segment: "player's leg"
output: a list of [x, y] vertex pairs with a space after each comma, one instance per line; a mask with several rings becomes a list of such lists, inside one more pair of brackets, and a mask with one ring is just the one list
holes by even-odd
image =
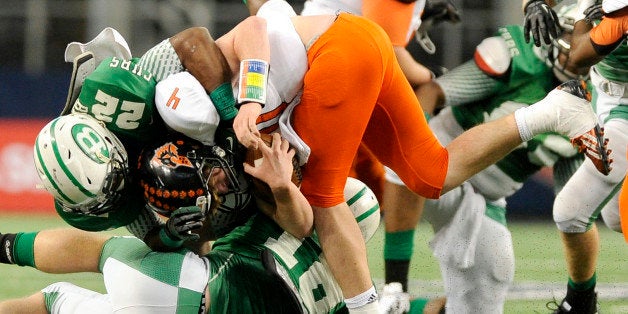
[[0, 252], [0, 262], [22, 266], [30, 266], [49, 273], [94, 272], [98, 272], [98, 263], [103, 244], [109, 237], [105, 235], [72, 228], [63, 229], [45, 230], [39, 232], [8, 234], [0, 234], [0, 241], [3, 248], [9, 248]]
[[[330, 268], [342, 289], [348, 307], [352, 311], [357, 307], [371, 307], [377, 304], [376, 293], [371, 279], [366, 256], [366, 245], [351, 211], [344, 201], [342, 193], [348, 173], [376, 99], [381, 82], [381, 67], [370, 62], [368, 71], [363, 66], [365, 59], [379, 64], [377, 51], [373, 51], [373, 46], [366, 44], [374, 41], [371, 34], [364, 32], [361, 27], [353, 27], [358, 18], [344, 15], [340, 15], [330, 29], [319, 37], [308, 50], [309, 63], [310, 67], [304, 79], [305, 88], [300, 104], [294, 108], [293, 119], [294, 129], [311, 148], [312, 152], [303, 173], [304, 180], [301, 189], [313, 206], [315, 228]], [[360, 47], [361, 54], [355, 55], [356, 44]], [[342, 63], [342, 71], [338, 70], [338, 65]], [[347, 84], [343, 88], [337, 84]]]
[[59, 313], [89, 313], [100, 314], [113, 313], [112, 305], [109, 299], [108, 295], [99, 293], [88, 289], [83, 288], [67, 282], [58, 282], [50, 285], [41, 290], [41, 294], [43, 295], [48, 312], [52, 314]]
[[385, 211], [384, 217], [385, 229], [384, 254], [385, 268], [385, 283], [398, 282], [402, 284], [403, 291], [408, 292], [408, 275], [411, 258], [413, 253], [415, 232], [422, 213], [423, 204], [426, 200], [411, 191], [400, 181], [391, 182], [388, 175], [385, 185], [382, 207]]
[[114, 237], [107, 241], [103, 247], [99, 267], [103, 273], [104, 281], [114, 311], [124, 310], [129, 313], [136, 313], [141, 312], [148, 313], [158, 311], [188, 313], [198, 313], [209, 276], [209, 268], [207, 260], [185, 249], [174, 252], [154, 252], [139, 239], [132, 237]]
[[[596, 265], [600, 247], [598, 232], [594, 223], [601, 210], [617, 210], [608, 208], [609, 204], [616, 204], [608, 201], [616, 198], [626, 171], [628, 163], [624, 158], [615, 158], [612, 171], [606, 176], [600, 174], [590, 160], [586, 160], [574, 174], [556, 197], [554, 204], [554, 219], [561, 234], [569, 279], [566, 296], [562, 303], [567, 302], [572, 308], [587, 309], [582, 312], [592, 312], [595, 308]], [[626, 143], [628, 143], [628, 121], [621, 119], [611, 119], [605, 125], [605, 132], [609, 140], [609, 147], [616, 156], [622, 156], [626, 154]]]
[[35, 314], [39, 313], [43, 314], [47, 314], [49, 313], [46, 307], [43, 293], [39, 291], [31, 295], [23, 298], [5, 300], [0, 303], [0, 313], [25, 314]]
[[442, 272], [447, 299], [445, 308], [447, 312], [456, 313], [503, 313], [508, 290], [514, 278], [514, 253], [510, 233], [504, 225], [484, 215], [481, 224], [482, 232], [478, 235], [473, 265], [463, 266], [450, 259], [439, 258], [440, 267]]

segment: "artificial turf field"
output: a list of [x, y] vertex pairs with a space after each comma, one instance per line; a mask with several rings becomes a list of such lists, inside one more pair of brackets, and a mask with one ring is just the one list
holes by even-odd
[[[515, 221], [509, 223], [514, 242], [516, 261], [515, 283], [511, 289], [505, 308], [505, 314], [524, 313], [549, 313], [545, 305], [554, 297], [559, 300], [564, 296], [567, 276], [565, 271], [562, 250], [554, 223], [546, 222], [524, 223]], [[621, 235], [608, 230], [602, 223], [598, 223], [602, 245], [598, 267], [598, 288], [600, 307], [600, 313], [628, 313], [628, 246]], [[68, 281], [97, 291], [104, 292], [101, 275], [89, 273], [65, 275], [44, 274], [30, 268], [0, 264], [0, 300], [24, 296], [57, 281]], [[410, 274], [410, 291], [412, 295], [435, 296], [443, 291], [438, 266], [427, 245], [432, 232], [428, 224], [421, 224], [416, 235], [413, 262]], [[0, 215], [0, 232], [34, 231], [49, 228], [66, 227], [65, 223], [55, 215]], [[383, 237], [382, 226], [368, 244], [369, 262], [374, 280], [379, 287], [383, 281], [383, 263], [382, 259]], [[108, 233], [127, 235], [126, 230], [120, 229]]]

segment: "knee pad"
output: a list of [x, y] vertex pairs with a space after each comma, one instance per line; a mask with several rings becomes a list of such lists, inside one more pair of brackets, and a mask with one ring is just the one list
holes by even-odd
[[617, 232], [622, 232], [619, 212], [618, 201], [618, 195], [616, 194], [613, 198], [604, 208], [601, 212], [602, 218], [606, 226], [610, 229]]

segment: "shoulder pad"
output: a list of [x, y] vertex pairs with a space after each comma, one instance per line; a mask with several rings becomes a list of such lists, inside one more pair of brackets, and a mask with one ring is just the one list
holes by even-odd
[[489, 76], [502, 76], [508, 69], [511, 62], [511, 57], [506, 42], [500, 37], [490, 37], [483, 40], [476, 48], [474, 55], [474, 60], [479, 68]]

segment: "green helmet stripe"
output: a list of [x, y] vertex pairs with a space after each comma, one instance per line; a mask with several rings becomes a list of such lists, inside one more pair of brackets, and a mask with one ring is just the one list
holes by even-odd
[[[58, 121], [59, 120], [55, 120], [51, 125], [50, 130], [50, 134], [52, 141], [51, 140], [52, 149], [54, 153], [56, 159], [61, 169], [71, 182], [85, 195], [89, 197], [95, 197], [96, 195], [87, 190], [80, 182], [80, 181], [75, 178], [71, 171], [67, 168], [62, 159], [61, 154], [55, 140], [55, 126]], [[49, 177], [50, 182], [53, 182], [52, 177], [47, 173], [48, 179]], [[64, 195], [59, 188], [55, 187], [60, 194]], [[70, 199], [66, 196], [71, 203], [75, 204], [76, 202]]]
[[355, 218], [358, 223], [365, 219], [369, 217], [374, 213], [379, 210], [380, 207], [378, 202], [374, 206], [367, 211]]
[[366, 193], [367, 189], [368, 188], [364, 187], [353, 196], [348, 200], [345, 202], [350, 206], [354, 203]]
[[[380, 209], [379, 203], [376, 203], [373, 207], [368, 210], [357, 217], [356, 218], [356, 222], [360, 222], [368, 217], [375, 212]], [[345, 202], [350, 206], [352, 205], [368, 192], [367, 187], [365, 186], [352, 197], [348, 200]]]
[[73, 203], [75, 202], [63, 193], [63, 192], [58, 186], [53, 179], [52, 176], [45, 165], [42, 156], [39, 146], [39, 135], [36, 139], [36, 157], [38, 160], [41, 166], [41, 168], [48, 179], [48, 181], [55, 189], [62, 198], [67, 202], [75, 204]]
[[[89, 197], [96, 197], [96, 195], [92, 193], [83, 186], [80, 181], [76, 179], [70, 170], [63, 162], [58, 146], [55, 140], [51, 141], [54, 154], [61, 168], [66, 175], [75, 186], [84, 194]], [[55, 121], [51, 127], [51, 139], [55, 139], [55, 131], [54, 127], [58, 121]]]

